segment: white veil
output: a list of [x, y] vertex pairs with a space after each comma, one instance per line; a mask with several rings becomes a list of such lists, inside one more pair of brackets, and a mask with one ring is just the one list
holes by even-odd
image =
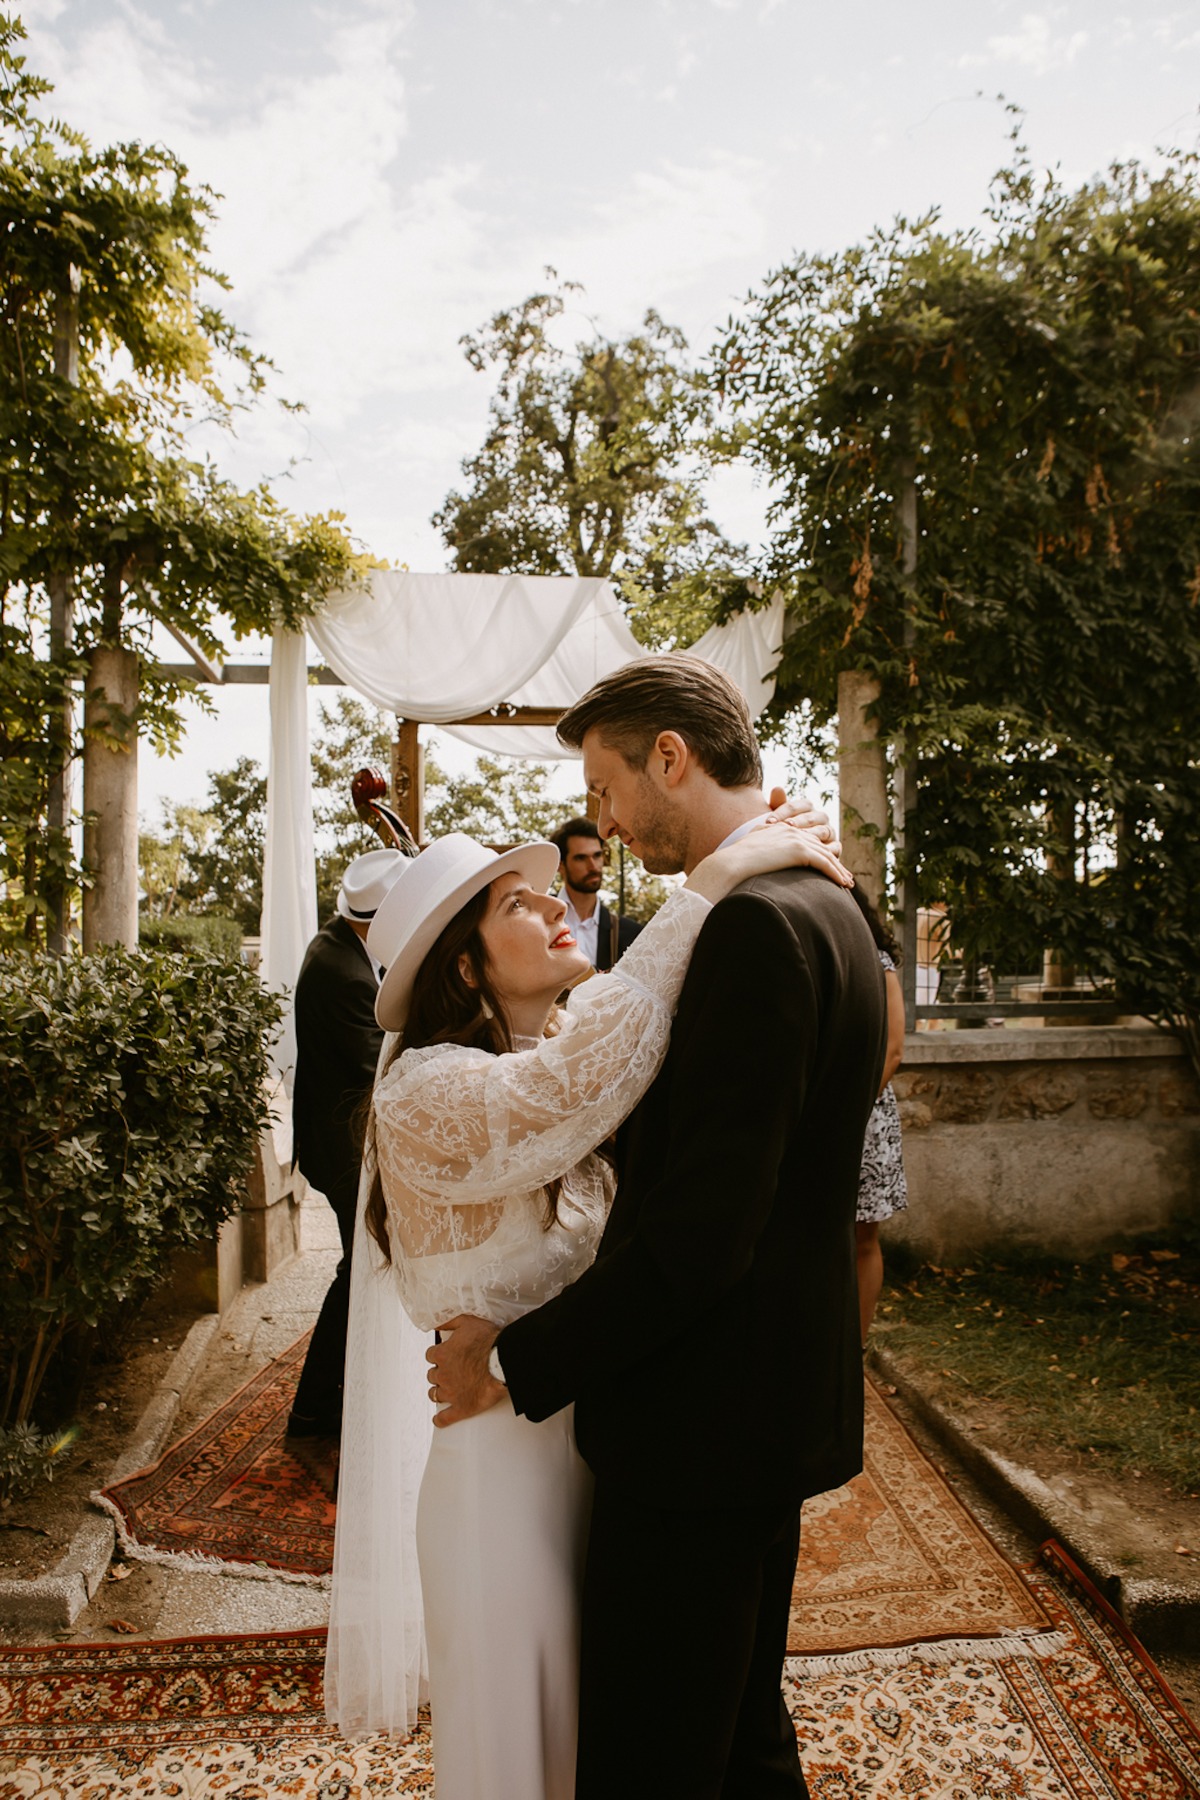
[[347, 1737], [376, 1731], [405, 1735], [415, 1723], [418, 1705], [427, 1698], [427, 1666], [415, 1532], [417, 1497], [433, 1430], [424, 1352], [433, 1337], [415, 1327], [402, 1308], [393, 1274], [365, 1225], [365, 1207], [375, 1163], [369, 1146], [360, 1183], [353, 1253], [331, 1607], [325, 1674], [326, 1717]]

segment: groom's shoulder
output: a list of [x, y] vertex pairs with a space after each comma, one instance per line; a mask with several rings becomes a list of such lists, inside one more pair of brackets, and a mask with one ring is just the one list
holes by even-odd
[[701, 934], [701, 945], [714, 956], [756, 943], [767, 953], [792, 946], [803, 955], [822, 941], [853, 945], [861, 933], [870, 941], [861, 914], [847, 891], [816, 870], [801, 868], [759, 875], [740, 884], [714, 906]]
[[754, 900], [776, 909], [790, 920], [809, 922], [821, 927], [839, 927], [860, 919], [858, 908], [846, 890], [817, 870], [809, 868], [794, 868], [755, 876], [736, 887], [722, 905], [742, 899]]

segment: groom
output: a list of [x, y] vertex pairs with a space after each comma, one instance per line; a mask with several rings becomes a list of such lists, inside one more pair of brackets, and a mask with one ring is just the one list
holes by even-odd
[[[431, 1351], [444, 1428], [509, 1396], [517, 1412], [540, 1421], [574, 1400], [578, 1445], [597, 1478], [583, 1601], [578, 1800], [619, 1794], [664, 1800], [788, 1800], [808, 1794], [780, 1685], [803, 1499], [844, 1483], [861, 1468], [863, 1394], [855, 1277], [854, 1215], [864, 1131], [881, 1075], [886, 1019], [881, 968], [863, 919], [849, 894], [808, 868], [751, 879], [711, 910], [694, 949], [663, 1070], [620, 1134], [618, 1193], [595, 1265], [553, 1300], [503, 1329], [459, 1318], [448, 1341]], [[559, 724], [562, 742], [580, 748], [603, 835], [615, 832], [653, 872], [690, 871], [708, 852], [753, 826], [766, 810], [757, 744], [741, 693], [713, 666], [683, 654], [631, 663], [595, 685]]]

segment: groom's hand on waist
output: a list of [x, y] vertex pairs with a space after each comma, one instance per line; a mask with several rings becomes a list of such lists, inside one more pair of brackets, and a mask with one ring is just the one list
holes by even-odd
[[500, 1330], [490, 1323], [470, 1315], [459, 1315], [440, 1327], [441, 1341], [426, 1351], [426, 1360], [431, 1365], [429, 1397], [439, 1409], [434, 1416], [434, 1425], [440, 1428], [479, 1414], [508, 1398], [507, 1388], [488, 1371], [489, 1356]]

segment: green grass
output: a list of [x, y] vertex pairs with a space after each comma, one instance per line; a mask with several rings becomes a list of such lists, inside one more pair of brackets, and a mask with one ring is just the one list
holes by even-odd
[[1077, 1264], [1051, 1258], [1007, 1256], [1002, 1262], [981, 1261], [968, 1268], [904, 1267], [894, 1255], [875, 1325], [875, 1341], [940, 1378], [946, 1397], [983, 1400], [1000, 1409], [1008, 1452], [1069, 1449], [1119, 1477], [1150, 1476], [1193, 1498], [1200, 1488], [1200, 1233], [1140, 1242], [1130, 1249]]

